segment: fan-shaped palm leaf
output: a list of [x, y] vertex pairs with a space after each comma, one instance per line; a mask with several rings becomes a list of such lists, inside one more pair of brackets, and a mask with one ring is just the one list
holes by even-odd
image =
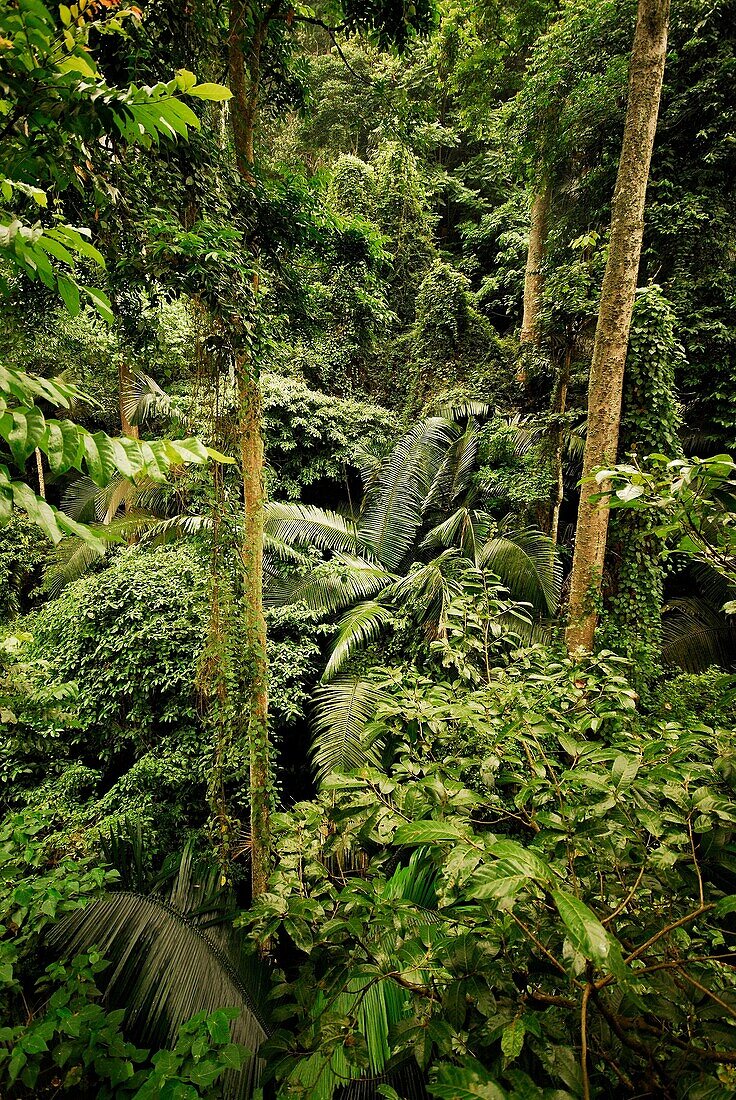
[[254, 961], [245, 954], [243, 939], [232, 929], [232, 922], [220, 923], [225, 900], [217, 891], [213, 873], [198, 879], [192, 876], [191, 860], [185, 857], [168, 895], [116, 892], [68, 915], [51, 933], [51, 945], [69, 955], [95, 946], [113, 964], [104, 986], [106, 1002], [127, 1007], [126, 1019], [131, 1031], [152, 1047], [164, 1047], [173, 1041], [181, 1024], [199, 1011], [212, 1012], [219, 1008], [237, 1007], [241, 1012], [232, 1025], [232, 1038], [254, 1054], [240, 1072], [229, 1072], [223, 1080], [223, 1094], [231, 1100], [248, 1100], [257, 1085], [261, 1067], [256, 1054], [268, 1032], [260, 1006], [262, 984], [254, 981]]
[[341, 671], [356, 651], [363, 648], [376, 639], [384, 628], [390, 624], [393, 618], [392, 612], [384, 605], [374, 600], [368, 600], [360, 603], [348, 610], [338, 623], [338, 634], [332, 645], [331, 654], [323, 675], [323, 680], [330, 680]]
[[319, 779], [323, 779], [330, 773], [356, 770], [368, 764], [378, 765], [381, 745], [366, 738], [366, 726], [373, 717], [382, 696], [380, 688], [373, 682], [357, 677], [334, 680], [317, 688], [314, 699], [313, 726], [315, 733], [313, 760]]
[[457, 428], [444, 418], [433, 417], [419, 422], [398, 442], [389, 455], [381, 461], [368, 485], [360, 522], [360, 539], [388, 569], [395, 570], [399, 567], [413, 544], [422, 521], [422, 507], [448, 447], [457, 434]]
[[152, 377], [141, 371], [134, 371], [129, 386], [122, 395], [123, 412], [131, 424], [140, 424], [153, 417], [170, 415], [172, 404], [171, 399]]
[[479, 565], [492, 571], [502, 580], [514, 598], [544, 608], [548, 614], [554, 614], [558, 605], [561, 587], [561, 566], [552, 540], [542, 532], [532, 529], [525, 529], [518, 531], [506, 530], [490, 538], [482, 548], [479, 559]]

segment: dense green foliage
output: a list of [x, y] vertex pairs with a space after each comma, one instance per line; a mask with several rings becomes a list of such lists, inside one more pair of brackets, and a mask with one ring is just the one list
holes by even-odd
[[[645, 212], [645, 236], [626, 364], [618, 454], [581, 487], [588, 380], [626, 105], [635, 0], [352, 0], [293, 7], [286, 0], [215, 3], [0, 0], [0, 1095], [9, 1099], [222, 1100], [726, 1100], [736, 1092], [736, 411], [732, 393], [736, 238], [733, 0], [673, 0], [667, 65]], [[567, 655], [562, 641], [576, 510], [582, 492], [612, 511], [593, 653]], [[523, 306], [529, 306], [530, 209], [546, 199], [534, 338], [519, 340]], [[250, 874], [265, 843], [266, 890]], [[258, 832], [254, 805], [264, 806], [272, 838]]]

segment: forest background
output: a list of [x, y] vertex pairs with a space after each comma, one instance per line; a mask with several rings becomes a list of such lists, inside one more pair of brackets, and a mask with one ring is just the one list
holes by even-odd
[[[329, 2], [312, 7], [254, 0], [44, 5], [38, 0], [0, 0], [0, 776], [0, 1090], [3, 1096], [377, 1098], [732, 1097], [736, 1083], [734, 726], [736, 416], [732, 380], [736, 325], [733, 2], [694, 0], [506, 0]], [[664, 84], [651, 88], [652, 167], [632, 156], [638, 72], [655, 72], [658, 49]], [[614, 325], [606, 297], [620, 259], [631, 275], [631, 298]], [[645, 202], [643, 240], [620, 216], [637, 185]]]

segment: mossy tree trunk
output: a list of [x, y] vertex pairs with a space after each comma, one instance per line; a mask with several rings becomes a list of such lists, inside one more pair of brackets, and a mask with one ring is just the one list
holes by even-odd
[[[248, 721], [252, 871], [251, 880], [253, 898], [266, 891], [270, 865], [270, 753], [268, 729], [268, 670], [266, 646], [266, 627], [263, 609], [264, 484], [264, 449], [261, 420], [261, 399], [257, 365], [251, 353], [237, 355], [235, 365], [238, 394], [238, 432], [240, 444], [245, 517], [241, 551], [244, 610], [248, 652], [244, 655], [250, 691]], [[254, 143], [261, 74], [261, 59], [270, 21], [278, 10], [280, 0], [261, 12], [256, 5], [233, 0], [230, 13], [229, 38], [229, 80], [233, 97], [230, 111], [237, 167], [244, 179], [253, 185]], [[254, 289], [257, 293], [257, 280], [254, 276]]]
[[566, 643], [569, 652], [591, 649], [596, 625], [596, 609], [601, 593], [609, 514], [607, 506], [592, 502], [589, 478], [597, 468], [616, 462], [625, 364], [643, 235], [645, 197], [658, 114], [666, 54], [670, 1], [666, 0], [639, 0], [630, 69], [628, 101], [621, 156], [613, 201], [609, 253], [604, 276], [589, 383], [587, 438], [583, 465], [581, 497], [577, 521]]

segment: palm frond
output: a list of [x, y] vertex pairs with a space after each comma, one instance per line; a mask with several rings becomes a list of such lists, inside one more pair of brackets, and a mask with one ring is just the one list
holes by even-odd
[[401, 606], [410, 601], [414, 613], [420, 623], [440, 627], [444, 620], [447, 609], [453, 597], [461, 589], [457, 579], [452, 575], [456, 568], [464, 564], [456, 549], [447, 549], [427, 564], [416, 563], [403, 578], [399, 580], [387, 590], [386, 597]]
[[[76, 479], [69, 484], [62, 495], [61, 506], [64, 512], [79, 522], [92, 523], [102, 520], [107, 510], [107, 490], [99, 488], [89, 476], [83, 476]], [[119, 476], [114, 476], [110, 484], [117, 484], [122, 480]]]
[[68, 584], [72, 583], [84, 575], [95, 565], [105, 558], [109, 546], [104, 545], [99, 539], [94, 543], [75, 537], [69, 537], [64, 539], [54, 547], [54, 558], [45, 568], [43, 578], [43, 590], [53, 597], [58, 596]]
[[380, 463], [367, 488], [360, 523], [360, 538], [387, 568], [394, 570], [398, 568], [412, 546], [422, 521], [422, 506], [448, 448], [457, 435], [457, 428], [444, 418], [435, 417], [420, 421], [402, 437], [390, 453]]
[[179, 515], [164, 519], [158, 519], [154, 517], [139, 517], [137, 521], [136, 534], [140, 543], [154, 546], [165, 545], [189, 537], [193, 537], [204, 531], [211, 529], [212, 523], [211, 515]]
[[312, 546], [329, 551], [353, 552], [363, 550], [355, 522], [338, 513], [314, 506], [291, 503], [268, 502], [265, 511], [265, 530], [267, 535], [288, 545], [297, 546]]
[[718, 665], [727, 669], [732, 668], [736, 660], [736, 625], [707, 600], [697, 597], [689, 597], [670, 601], [664, 609], [662, 639], [662, 654], [665, 664], [677, 666], [688, 672], [700, 672], [713, 665]]
[[479, 440], [479, 431], [477, 421], [470, 419], [463, 434], [451, 444], [433, 480], [422, 506], [423, 513], [448, 507], [469, 487], [470, 480], [477, 457]]
[[555, 613], [558, 606], [561, 588], [561, 567], [554, 543], [546, 534], [531, 528], [516, 531], [505, 530], [490, 538], [482, 548], [479, 564], [495, 573], [501, 580], [515, 599], [532, 603], [535, 607], [551, 615]]
[[172, 1044], [180, 1025], [196, 1013], [231, 1006], [240, 1010], [231, 1027], [233, 1041], [243, 1044], [253, 1054], [240, 1072], [231, 1071], [223, 1078], [223, 1094], [231, 1100], [249, 1100], [256, 1088], [261, 1069], [257, 1053], [268, 1032], [260, 1005], [261, 990], [254, 994], [252, 961], [246, 962], [231, 923], [217, 925], [218, 911], [223, 907], [214, 890], [212, 874], [196, 881], [192, 874], [192, 862], [184, 857], [177, 876], [167, 895], [118, 891], [66, 916], [49, 936], [52, 946], [70, 956], [95, 946], [112, 964], [105, 981], [105, 1002], [126, 1008], [126, 1023], [139, 1040], [156, 1049]]
[[273, 578], [266, 594], [265, 602], [270, 606], [300, 603], [313, 610], [332, 612], [340, 611], [357, 601], [368, 599], [380, 592], [396, 579], [394, 575], [387, 572], [383, 567], [363, 558], [354, 557], [348, 554], [336, 553], [330, 562], [319, 564], [305, 574], [292, 579]]
[[437, 549], [454, 547], [462, 550], [463, 554], [471, 560], [477, 562], [480, 551], [487, 540], [493, 522], [489, 513], [464, 506], [455, 511], [441, 523], [431, 529], [420, 544], [421, 548]]
[[438, 415], [451, 421], [461, 421], [476, 418], [481, 419], [490, 415], [493, 407], [486, 402], [469, 398], [464, 400], [444, 403], [438, 407]]
[[338, 623], [338, 634], [333, 644], [330, 657], [322, 677], [324, 681], [329, 681], [338, 673], [358, 650], [362, 649], [377, 638], [382, 630], [391, 622], [393, 617], [391, 611], [384, 605], [374, 600], [368, 600], [351, 607]]
[[129, 388], [122, 396], [123, 411], [131, 424], [142, 424], [145, 420], [160, 416], [168, 416], [171, 410], [172, 400], [159, 385], [149, 375], [139, 370], [133, 373]]
[[369, 741], [365, 736], [366, 727], [374, 715], [383, 694], [376, 684], [358, 677], [351, 677], [333, 681], [318, 688], [314, 697], [313, 724], [315, 736], [312, 748], [312, 756], [319, 780], [326, 778], [330, 773], [356, 770], [368, 764], [374, 766], [379, 763], [380, 745], [375, 741]]

